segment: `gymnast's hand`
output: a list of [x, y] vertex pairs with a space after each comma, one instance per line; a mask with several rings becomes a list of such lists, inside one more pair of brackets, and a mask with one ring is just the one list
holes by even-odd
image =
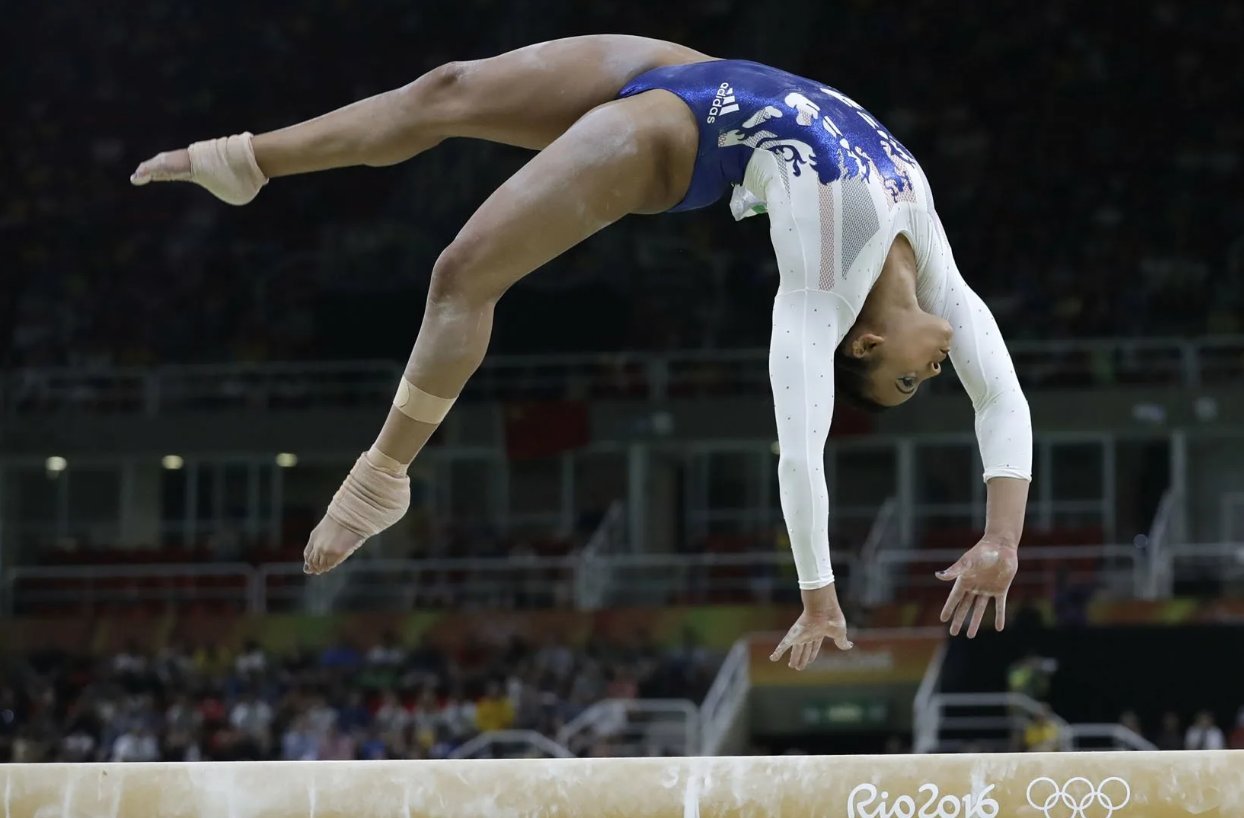
[[361, 547], [367, 539], [381, 532], [401, 519], [409, 508], [410, 496], [409, 480], [404, 466], [373, 449], [360, 456], [331, 501], [324, 517], [311, 533], [304, 554], [304, 573], [321, 574], [333, 569]]
[[967, 635], [970, 639], [975, 637], [986, 613], [990, 598], [995, 600], [995, 627], [998, 632], [1004, 629], [1007, 592], [1018, 568], [1017, 547], [983, 539], [948, 568], [936, 573], [937, 579], [955, 582], [940, 616], [942, 622], [951, 621], [950, 633], [953, 637], [959, 634], [968, 614], [973, 613]]
[[803, 670], [817, 658], [823, 639], [830, 638], [840, 650], [850, 650], [853, 646], [846, 636], [846, 621], [837, 598], [835, 584], [831, 583], [823, 588], [801, 591], [804, 607], [803, 612], [770, 656], [771, 661], [778, 662], [789, 649], [791, 655], [788, 666], [796, 670]]

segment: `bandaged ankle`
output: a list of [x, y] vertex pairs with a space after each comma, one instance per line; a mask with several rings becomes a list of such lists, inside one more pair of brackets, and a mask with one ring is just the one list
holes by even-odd
[[[409, 479], [401, 464], [373, 448], [359, 457], [329, 505], [327, 515], [342, 526], [364, 538], [371, 537], [396, 523], [404, 516], [410, 502]], [[396, 473], [388, 467], [394, 463], [401, 471]]]
[[399, 384], [393, 404], [402, 413], [413, 420], [424, 423], [433, 424], [441, 423], [457, 398], [444, 398], [427, 393], [403, 377]]
[[251, 132], [200, 142], [193, 143], [188, 149], [191, 166], [191, 181], [196, 182], [224, 202], [234, 205], [244, 205], [253, 200], [261, 188], [268, 180], [257, 164], [253, 148]]

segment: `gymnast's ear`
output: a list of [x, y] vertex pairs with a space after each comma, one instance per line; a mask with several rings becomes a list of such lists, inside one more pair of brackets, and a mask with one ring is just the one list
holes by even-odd
[[847, 354], [851, 357], [861, 359], [868, 359], [884, 342], [884, 337], [871, 332], [863, 332], [847, 343]]

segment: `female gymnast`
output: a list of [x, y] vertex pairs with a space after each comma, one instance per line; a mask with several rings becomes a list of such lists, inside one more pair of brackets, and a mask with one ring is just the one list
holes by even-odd
[[1006, 592], [1015, 573], [1031, 469], [1031, 428], [1028, 407], [994, 318], [958, 273], [922, 168], [889, 131], [854, 101], [828, 86], [754, 62], [716, 59], [680, 45], [631, 36], [599, 35], [545, 42], [484, 60], [445, 64], [403, 86], [276, 132], [228, 136], [159, 154], [137, 167], [131, 182], [192, 181], [229, 204], [244, 205], [272, 178], [356, 165], [385, 166], [405, 161], [451, 137], [479, 138], [540, 151], [481, 205], [435, 262], [421, 328], [392, 406], [374, 445], [359, 457], [308, 540], [304, 570], [318, 574], [334, 568], [371, 537], [401, 519], [409, 504], [407, 468], [439, 425], [486, 352], [495, 305], [511, 284], [627, 214], [652, 214], [708, 207], [732, 187], [731, 210], [736, 219], [767, 212], [780, 275], [774, 306], [769, 364], [778, 434], [781, 503], [794, 554], [805, 609], [771, 656], [801, 670], [816, 658], [824, 638], [851, 648], [830, 565], [823, 456], [837, 387], [843, 396], [879, 408], [908, 401], [949, 355], [972, 401], [988, 496], [984, 537], [938, 577], [953, 584], [941, 616], [956, 636], [971, 614], [968, 636], [974, 638], [993, 598], [996, 629], [1004, 628]]

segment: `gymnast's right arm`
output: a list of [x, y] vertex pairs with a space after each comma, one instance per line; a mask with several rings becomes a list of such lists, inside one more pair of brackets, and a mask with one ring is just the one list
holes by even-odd
[[835, 293], [803, 288], [780, 290], [775, 300], [769, 363], [779, 447], [779, 487], [781, 503], [795, 560], [805, 610], [770, 657], [775, 661], [791, 649], [790, 666], [801, 670], [817, 657], [823, 637], [830, 637], [840, 649], [849, 649], [845, 619], [838, 602], [830, 560], [828, 537], [828, 493], [824, 469], [824, 452], [833, 410], [833, 354], [840, 339], [839, 314], [845, 302]]

